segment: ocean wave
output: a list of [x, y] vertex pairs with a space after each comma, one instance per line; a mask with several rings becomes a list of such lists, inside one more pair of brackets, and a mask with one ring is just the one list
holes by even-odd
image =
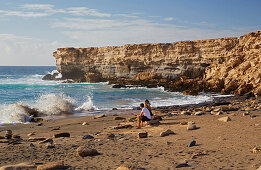
[[48, 95], [43, 95], [37, 100], [35, 106], [34, 104], [34, 108], [38, 109], [41, 112], [47, 115], [58, 115], [64, 113], [73, 113], [74, 109], [76, 106], [76, 101], [73, 99], [67, 96], [62, 95], [50, 94], [46, 94]]
[[35, 103], [32, 103], [29, 105], [20, 101], [14, 104], [4, 105], [3, 104], [0, 108], [0, 124], [7, 123], [21, 123], [30, 122], [32, 118], [36, 116], [36, 117], [40, 116], [43, 117], [47, 116], [47, 117], [51, 116], [51, 117], [55, 116], [73, 114], [77, 111], [92, 111], [97, 110], [97, 107], [93, 104], [91, 96], [87, 96], [87, 100], [79, 107], [77, 107], [77, 103], [73, 98], [66, 96], [62, 94], [46, 94], [48, 95], [43, 95], [38, 98]]
[[75, 110], [80, 111], [91, 111], [99, 109], [95, 106], [94, 105], [91, 97], [89, 96], [86, 97], [88, 98], [87, 101], [84, 102], [81, 106], [76, 108]]
[[29, 116], [26, 112], [25, 108], [23, 107], [24, 105], [23, 103], [19, 102], [15, 104], [13, 104], [5, 105], [1, 107], [0, 114], [0, 123], [16, 123], [29, 122], [31, 120], [31, 116]]

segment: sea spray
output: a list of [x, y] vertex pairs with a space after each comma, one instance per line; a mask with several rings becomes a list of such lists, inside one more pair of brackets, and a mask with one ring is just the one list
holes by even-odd
[[47, 115], [57, 115], [65, 113], [73, 113], [74, 109], [76, 106], [76, 101], [73, 99], [67, 96], [62, 95], [50, 94], [46, 94], [48, 95], [43, 95], [37, 100], [35, 105], [33, 106], [36, 108], [41, 112], [42, 112]]
[[98, 109], [93, 105], [92, 98], [93, 97], [87, 96], [87, 101], [86, 101], [79, 107], [74, 110], [81, 111], [94, 111], [92, 110]]
[[19, 123], [28, 122], [32, 119], [31, 118], [26, 112], [25, 108], [23, 107], [24, 105], [23, 103], [19, 102], [15, 104], [3, 105], [0, 110], [0, 123]]

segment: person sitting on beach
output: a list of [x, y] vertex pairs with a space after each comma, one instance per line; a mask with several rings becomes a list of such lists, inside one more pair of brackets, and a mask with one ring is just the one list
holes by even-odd
[[151, 105], [148, 99], [146, 99], [144, 103], [144, 107], [145, 107], [149, 110], [151, 117], [151, 119], [153, 119], [153, 115]]
[[138, 123], [137, 128], [141, 128], [141, 127], [143, 124], [143, 122], [148, 121], [152, 120], [151, 119], [151, 115], [149, 110], [145, 107], [144, 106], [143, 102], [142, 104], [141, 102], [140, 107], [142, 110], [141, 109], [141, 114], [137, 116], [137, 119]]

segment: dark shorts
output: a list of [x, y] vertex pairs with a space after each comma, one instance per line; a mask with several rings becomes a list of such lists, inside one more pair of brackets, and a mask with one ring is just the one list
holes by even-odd
[[141, 116], [141, 120], [142, 122], [149, 121], [151, 120], [147, 117], [143, 115]]

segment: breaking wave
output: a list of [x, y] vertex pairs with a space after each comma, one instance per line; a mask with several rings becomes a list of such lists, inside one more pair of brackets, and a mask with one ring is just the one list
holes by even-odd
[[88, 96], [87, 95], [88, 100], [85, 102], [79, 107], [77, 107], [77, 103], [73, 98], [60, 94], [61, 95], [53, 94], [46, 94], [48, 95], [44, 95], [40, 96], [38, 100], [34, 103], [30, 105], [20, 102], [14, 103], [16, 104], [2, 105], [0, 108], [0, 124], [5, 123], [19, 123], [30, 122], [33, 116], [56, 116], [66, 114], [72, 114], [76, 111], [92, 111], [96, 109], [98, 109], [93, 105], [92, 98]]

